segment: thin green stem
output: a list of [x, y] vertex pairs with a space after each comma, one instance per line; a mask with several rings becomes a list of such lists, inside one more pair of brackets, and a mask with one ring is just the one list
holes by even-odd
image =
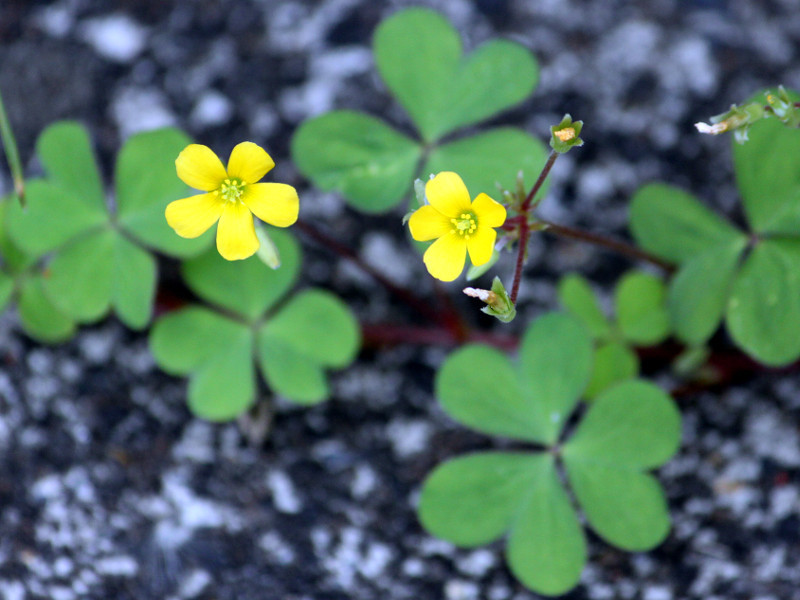
[[2, 98], [2, 94], [0, 94], [0, 135], [14, 183], [15, 192], [21, 204], [24, 206], [24, 195], [25, 193], [23, 173], [16, 142], [12, 129], [8, 120]]
[[559, 153], [554, 150], [552, 150], [537, 180], [521, 206], [520, 213], [527, 214], [531, 204], [547, 177], [555, 162], [559, 155]]

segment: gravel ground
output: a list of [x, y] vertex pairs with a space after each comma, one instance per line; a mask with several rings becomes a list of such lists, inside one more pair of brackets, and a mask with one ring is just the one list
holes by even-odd
[[[335, 376], [333, 400], [312, 409], [298, 409], [278, 400], [272, 436], [261, 444], [237, 424], [213, 425], [191, 418], [184, 405], [185, 384], [156, 370], [144, 339], [112, 320], [84, 329], [73, 341], [55, 348], [38, 346], [21, 335], [14, 312], [0, 316], [0, 598], [11, 600], [133, 599], [402, 600], [529, 600], [536, 597], [512, 579], [503, 562], [501, 543], [466, 552], [424, 534], [412, 511], [423, 476], [440, 460], [488, 442], [448, 421], [431, 396], [433, 370], [446, 351], [405, 346], [364, 352], [353, 368]], [[373, 69], [368, 39], [380, 19], [410, 2], [362, 0], [287, 1], [62, 0], [55, 2], [3, 1], [0, 5], [0, 84], [24, 157], [29, 157], [38, 131], [57, 118], [77, 118], [90, 126], [107, 171], [122, 140], [139, 130], [175, 123], [222, 154], [243, 138], [263, 143], [277, 160], [276, 179], [298, 185], [304, 217], [335, 233], [400, 284], [428, 288], [421, 262], [407, 245], [394, 217], [368, 219], [352, 213], [335, 196], [310, 189], [287, 160], [289, 135], [302, 120], [332, 108], [358, 108], [404, 123]], [[541, 82], [533, 98], [494, 121], [521, 126], [543, 137], [565, 111], [586, 121], [584, 146], [558, 162], [542, 213], [552, 220], [625, 236], [626, 202], [638, 185], [657, 179], [680, 185], [739, 220], [727, 140], [696, 135], [691, 126], [764, 86], [781, 83], [800, 90], [800, 11], [796, 0], [542, 0], [416, 1], [443, 11], [464, 34], [468, 48], [499, 34], [527, 44], [541, 61]], [[800, 381], [794, 371], [763, 375], [719, 393], [681, 397], [686, 432], [680, 454], [660, 471], [676, 526], [665, 544], [648, 554], [628, 554], [591, 539], [591, 562], [570, 599], [800, 600]], [[523, 319], [555, 306], [553, 282], [566, 270], [580, 270], [605, 287], [629, 264], [583, 245], [536, 237], [520, 301]], [[307, 243], [304, 280], [342, 293], [366, 322], [408, 322], [408, 316], [356, 269]], [[0, 190], [10, 188], [5, 169], [0, 169]]]

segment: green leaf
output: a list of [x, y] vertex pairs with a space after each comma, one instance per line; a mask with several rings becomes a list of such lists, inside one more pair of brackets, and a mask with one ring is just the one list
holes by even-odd
[[189, 196], [193, 193], [177, 176], [175, 162], [178, 155], [191, 141], [183, 132], [173, 128], [166, 128], [133, 135], [125, 144], [117, 157], [115, 180], [119, 224], [128, 232], [143, 244], [172, 256], [184, 258], [195, 255], [208, 246], [213, 237], [213, 230], [196, 239], [185, 239], [178, 236], [167, 224], [164, 213], [167, 205], [172, 201]]
[[247, 331], [246, 327], [211, 310], [200, 306], [190, 306], [167, 314], [157, 319], [149, 335], [149, 346], [156, 362], [163, 371], [175, 375], [186, 375], [211, 357], [226, 350], [223, 341], [236, 339], [241, 336], [242, 331]]
[[352, 361], [359, 345], [360, 334], [357, 322], [344, 304], [332, 294], [319, 290], [310, 290], [297, 295], [276, 315], [262, 327], [257, 336], [257, 353], [264, 377], [275, 391], [296, 402], [315, 403], [328, 398], [328, 387], [322, 367], [344, 367]]
[[191, 375], [188, 388], [188, 405], [193, 414], [198, 417], [212, 421], [221, 422], [232, 420], [250, 407], [255, 399], [255, 376], [252, 353], [253, 335], [247, 328], [240, 326], [236, 335], [217, 340], [219, 351], [198, 366]]
[[72, 195], [84, 204], [85, 209], [90, 212], [105, 213], [106, 208], [103, 186], [92, 149], [87, 130], [77, 122], [61, 121], [47, 127], [37, 141], [36, 149], [47, 174], [49, 181]]
[[108, 215], [105, 209], [90, 205], [70, 191], [43, 180], [33, 180], [26, 183], [26, 209], [21, 208], [17, 202], [7, 207], [7, 230], [12, 242], [26, 253], [34, 257], [39, 257], [60, 247], [74, 239], [78, 236], [108, 222]]
[[626, 345], [615, 340], [601, 345], [595, 350], [592, 374], [585, 393], [586, 398], [594, 398], [615, 384], [635, 377], [639, 372], [639, 360], [637, 354]]
[[672, 326], [678, 338], [690, 345], [699, 345], [708, 340], [717, 328], [725, 310], [738, 264], [745, 245], [744, 240], [736, 240], [732, 242], [712, 247], [684, 264], [673, 278], [668, 295], [668, 306]]
[[426, 141], [433, 141], [461, 126], [479, 122], [525, 99], [533, 90], [538, 79], [538, 68], [535, 60], [528, 50], [519, 44], [507, 41], [492, 41], [480, 47], [468, 57], [463, 57], [459, 34], [441, 15], [428, 9], [412, 8], [398, 13], [383, 22], [377, 29], [374, 40], [374, 53], [378, 70], [389, 88], [408, 112]]
[[414, 141], [399, 133], [380, 120], [364, 114], [351, 111], [335, 111], [304, 122], [295, 133], [291, 145], [292, 157], [298, 169], [321, 189], [339, 191], [354, 208], [369, 213], [384, 212], [394, 207], [410, 189], [422, 151]]
[[602, 340], [609, 339], [613, 334], [612, 327], [604, 314], [588, 281], [583, 277], [575, 273], [571, 273], [561, 278], [558, 285], [558, 293], [559, 301], [570, 314], [578, 319], [586, 326], [593, 338]]
[[72, 337], [77, 329], [75, 323], [56, 308], [49, 299], [44, 292], [41, 275], [26, 278], [21, 288], [18, 301], [18, 312], [23, 329], [27, 335], [40, 342], [47, 343], [57, 343], [65, 341]]
[[290, 233], [279, 229], [269, 228], [270, 236], [278, 247], [283, 266], [276, 270], [272, 270], [256, 257], [240, 261], [225, 261], [214, 248], [198, 257], [185, 261], [182, 266], [183, 277], [194, 292], [207, 301], [232, 311], [251, 321], [258, 319], [287, 292], [296, 279], [300, 263], [300, 253], [299, 246]]
[[565, 462], [570, 483], [592, 529], [610, 544], [629, 551], [645, 551], [653, 548], [663, 541], [669, 532], [670, 520], [663, 492], [657, 480], [648, 474], [633, 470], [620, 469], [608, 464], [599, 464], [571, 460]]
[[522, 395], [518, 376], [506, 357], [497, 350], [481, 345], [468, 345], [450, 355], [437, 373], [435, 384], [436, 395], [445, 410], [454, 420], [484, 433], [531, 441], [544, 441], [547, 427], [539, 421], [540, 416], [535, 407], [536, 398]]
[[431, 534], [462, 547], [474, 547], [494, 541], [506, 533], [512, 525], [529, 489], [535, 487], [547, 472], [550, 458], [543, 454], [512, 452], [483, 452], [451, 459], [439, 465], [428, 477], [423, 485], [418, 510], [420, 521]]
[[513, 526], [508, 543], [507, 559], [512, 572], [529, 588], [539, 593], [552, 596], [564, 594], [577, 584], [587, 556], [585, 537], [569, 498], [560, 483], [552, 457], [546, 456], [547, 472], [541, 473], [536, 486], [531, 489], [526, 502], [521, 509]]
[[559, 313], [549, 313], [535, 320], [523, 336], [520, 352], [518, 370], [522, 390], [527, 402], [533, 406], [536, 420], [543, 435], [541, 441], [549, 444], [555, 442], [564, 424], [587, 385], [591, 374], [593, 353], [591, 339], [583, 326], [573, 318]]
[[638, 243], [647, 250], [669, 261], [680, 264], [713, 247], [723, 244], [729, 244], [745, 237], [737, 229], [702, 205], [692, 196], [677, 188], [661, 184], [651, 184], [639, 189], [632, 200], [630, 215], [632, 232]]
[[264, 377], [272, 390], [296, 403], [309, 405], [321, 402], [329, 396], [329, 390], [325, 374], [321, 367], [280, 339], [272, 339], [262, 331], [257, 338], [257, 357]]
[[104, 316], [109, 309], [111, 303], [114, 273], [115, 253], [115, 238], [118, 234], [110, 230], [103, 230], [80, 238], [67, 246], [56, 255], [45, 271], [44, 287], [47, 294], [54, 304], [68, 316], [80, 322], [93, 322]]
[[733, 340], [749, 354], [761, 362], [773, 366], [785, 365], [792, 362], [800, 356], [800, 248], [800, 242], [785, 240], [765, 240], [756, 245], [742, 267], [735, 281], [728, 306], [726, 322]]
[[661, 465], [674, 454], [680, 443], [680, 415], [671, 398], [654, 385], [641, 381], [628, 381], [615, 386], [600, 396], [590, 408], [575, 434], [565, 445], [562, 454], [568, 478], [592, 528], [610, 543], [627, 550], [637, 551], [650, 549], [664, 539], [669, 529], [669, 517], [663, 493], [656, 479], [640, 471]]
[[264, 325], [262, 332], [272, 340], [280, 340], [310, 361], [326, 367], [342, 368], [352, 361], [358, 349], [360, 340], [360, 331], [357, 321], [344, 303], [331, 293], [320, 290], [307, 290], [293, 297], [286, 306]]
[[111, 297], [111, 301], [120, 320], [130, 328], [136, 330], [144, 328], [150, 320], [157, 276], [157, 269], [155, 260], [150, 254], [121, 235], [116, 235], [114, 241], [114, 270]]
[[14, 279], [9, 275], [1, 271], [0, 272], [0, 312], [2, 312], [10, 301], [14, 288]]
[[[443, 171], [453, 171], [461, 176], [473, 198], [483, 192], [502, 202], [496, 184], [499, 183], [504, 189], [511, 190], [515, 189], [518, 171], [523, 170], [525, 184], [529, 189], [536, 180], [547, 159], [547, 151], [541, 141], [521, 130], [510, 128], [497, 128], [449, 143], [432, 149], [421, 174], [422, 179], [426, 180], [430, 174], [436, 174]], [[541, 190], [540, 196], [546, 193], [547, 181]]]
[[595, 400], [573, 435], [564, 446], [563, 455], [565, 459], [607, 464], [615, 468], [650, 469], [665, 463], [677, 450], [680, 443], [681, 431], [680, 414], [671, 397], [655, 385], [641, 380], [633, 380], [623, 382], [606, 391]]
[[788, 128], [776, 119], [766, 119], [755, 123], [749, 130], [747, 143], [733, 145], [734, 159], [737, 182], [749, 223], [755, 232], [800, 235], [800, 169], [797, 158], [800, 154], [800, 137], [796, 129]]
[[666, 289], [663, 283], [659, 278], [644, 272], [630, 272], [621, 279], [615, 290], [615, 310], [619, 326], [625, 339], [635, 345], [647, 346], [656, 344], [664, 340], [670, 333], [669, 317], [666, 307]]

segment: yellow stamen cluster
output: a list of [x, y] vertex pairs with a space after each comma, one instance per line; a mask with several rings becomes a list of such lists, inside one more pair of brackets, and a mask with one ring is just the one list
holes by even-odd
[[463, 213], [457, 218], [451, 218], [450, 220], [454, 227], [453, 231], [469, 240], [470, 235], [474, 233], [477, 228], [477, 222], [474, 214], [467, 213]]
[[239, 201], [243, 194], [245, 185], [241, 180], [234, 178], [226, 178], [216, 193], [221, 194], [222, 198], [230, 202]]
[[571, 127], [566, 128], [558, 131], [554, 131], [554, 135], [559, 138], [559, 141], [566, 142], [575, 138], [576, 136], [575, 129]]

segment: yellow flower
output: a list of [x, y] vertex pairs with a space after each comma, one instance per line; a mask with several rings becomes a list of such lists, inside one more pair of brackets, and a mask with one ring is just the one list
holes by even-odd
[[426, 183], [425, 192], [429, 203], [413, 213], [408, 222], [412, 236], [416, 241], [426, 241], [438, 238], [425, 252], [423, 259], [430, 274], [441, 281], [453, 281], [459, 276], [463, 269], [467, 252], [473, 265], [480, 266], [489, 261], [492, 255], [497, 233], [493, 228], [501, 226], [506, 218], [506, 209], [486, 194], [481, 192], [471, 203], [469, 193], [463, 181], [456, 173], [442, 172]]
[[242, 142], [235, 147], [231, 153], [226, 169], [211, 149], [203, 145], [191, 144], [182, 151], [176, 160], [177, 176], [187, 184], [206, 193], [174, 201], [168, 205], [165, 212], [166, 220], [180, 237], [195, 239], [219, 221], [217, 232], [217, 248], [222, 257], [230, 261], [248, 258], [258, 250], [259, 244], [254, 227], [253, 214], [263, 221], [277, 227], [288, 227], [297, 220], [299, 207], [298, 194], [292, 186], [276, 183], [257, 183], [274, 165], [274, 161], [261, 147], [251, 142]]

